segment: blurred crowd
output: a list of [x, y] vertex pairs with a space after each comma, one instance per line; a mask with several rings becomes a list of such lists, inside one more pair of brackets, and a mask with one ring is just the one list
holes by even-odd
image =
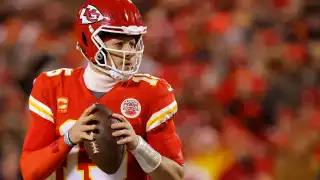
[[[320, 179], [320, 0], [132, 0], [142, 12], [148, 32], [144, 37], [145, 50], [141, 71], [167, 80], [175, 90], [177, 100], [179, 104], [179, 111], [176, 117], [176, 126], [182, 142], [186, 165], [185, 172], [185, 180], [313, 180]], [[33, 80], [40, 72], [63, 67], [86, 66], [86, 61], [75, 48], [75, 37], [74, 30], [75, 16], [82, 0], [10, 0], [0, 4], [0, 163], [0, 179], [8, 180], [21, 179], [19, 171], [19, 158], [24, 136], [30, 121], [27, 104]]]

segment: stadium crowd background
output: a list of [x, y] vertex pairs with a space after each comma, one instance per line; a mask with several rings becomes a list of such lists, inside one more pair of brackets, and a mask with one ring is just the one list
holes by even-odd
[[[144, 38], [145, 50], [141, 71], [166, 79], [174, 87], [179, 105], [179, 111], [176, 117], [177, 130], [183, 143], [183, 148], [186, 164], [186, 180], [315, 180], [320, 173], [320, 0], [133, 0], [142, 12], [148, 31]], [[42, 71], [65, 67], [85, 66], [86, 62], [75, 48], [74, 24], [76, 12], [83, 0], [10, 0], [0, 2], [0, 153], [0, 179], [8, 180], [21, 179], [19, 172], [19, 158], [24, 136], [30, 121], [28, 114], [28, 96], [31, 90], [33, 79]]]

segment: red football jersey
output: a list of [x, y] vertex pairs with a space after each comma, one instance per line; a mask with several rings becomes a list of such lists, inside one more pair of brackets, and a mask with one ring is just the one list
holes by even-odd
[[[183, 159], [181, 152], [181, 144], [180, 140], [176, 134], [174, 124], [172, 119], [177, 110], [177, 104], [169, 84], [164, 80], [149, 75], [141, 74], [136, 74], [128, 81], [119, 83], [107, 93], [99, 99], [94, 96], [90, 90], [86, 88], [83, 78], [84, 68], [76, 69], [60, 69], [53, 71], [43, 73], [35, 80], [34, 85], [29, 101], [29, 106], [33, 122], [26, 138], [23, 151], [35, 151], [49, 145], [67, 132], [81, 115], [85, 109], [94, 103], [100, 103], [104, 104], [114, 112], [125, 116], [133, 127], [137, 135], [141, 136], [156, 150], [162, 155], [167, 157], [182, 165]], [[72, 149], [64, 162], [50, 177], [58, 180], [62, 179], [75, 180], [98, 180], [107, 179], [113, 180], [133, 179], [146, 179], [147, 177], [133, 156], [128, 152], [116, 174], [111, 175], [107, 175], [91, 162], [82, 144], [72, 147]]]

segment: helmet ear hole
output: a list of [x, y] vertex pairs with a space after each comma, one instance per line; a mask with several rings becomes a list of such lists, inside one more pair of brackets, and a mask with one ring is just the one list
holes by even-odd
[[100, 64], [104, 64], [104, 60], [103, 56], [101, 52], [98, 52], [96, 56], [96, 60], [99, 61]]
[[107, 62], [107, 58], [106, 60], [107, 53], [106, 50], [102, 49], [99, 51], [98, 51], [95, 57], [96, 61], [100, 64], [105, 64], [106, 66]]
[[82, 32], [82, 39], [85, 46], [88, 46], [87, 41], [87, 39], [84, 32]]

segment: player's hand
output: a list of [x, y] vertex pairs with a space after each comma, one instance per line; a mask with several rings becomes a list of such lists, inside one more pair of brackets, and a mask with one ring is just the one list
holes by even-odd
[[117, 140], [117, 144], [122, 145], [124, 145], [125, 144], [128, 150], [130, 150], [135, 149], [138, 144], [138, 137], [135, 132], [129, 121], [123, 116], [119, 114], [115, 114], [115, 112], [112, 116], [115, 118], [120, 120], [122, 122], [112, 124], [111, 127], [112, 129], [117, 130], [111, 134], [115, 137], [124, 137], [118, 141]]
[[96, 119], [95, 115], [94, 114], [90, 114], [96, 107], [94, 103], [93, 105], [92, 105], [86, 109], [80, 117], [69, 131], [69, 139], [73, 142], [71, 143], [77, 144], [83, 141], [84, 140], [93, 140], [94, 138], [94, 137], [93, 133], [89, 134], [86, 132], [95, 130], [98, 127], [95, 125], [87, 125], [87, 123], [91, 121]]

